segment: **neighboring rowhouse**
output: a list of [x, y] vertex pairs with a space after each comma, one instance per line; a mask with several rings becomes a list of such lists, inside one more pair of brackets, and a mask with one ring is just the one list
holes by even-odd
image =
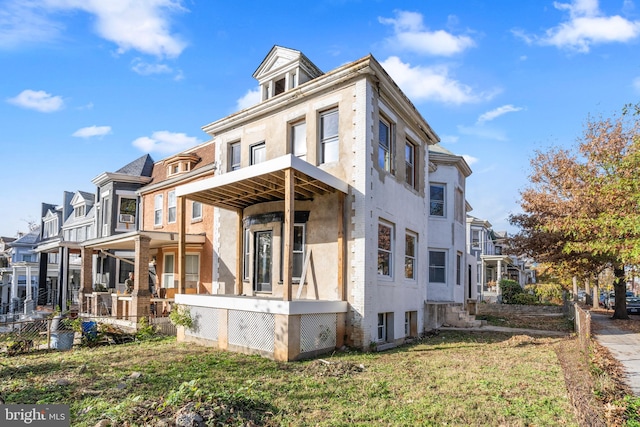
[[[93, 254], [97, 254], [97, 263], [83, 263], [81, 279], [84, 302], [80, 312], [87, 314], [104, 314], [101, 307], [106, 307], [110, 315], [134, 324], [158, 309], [158, 314], [170, 308], [166, 303], [178, 292], [199, 294], [211, 292], [213, 252], [212, 207], [176, 199], [175, 185], [213, 176], [215, 169], [213, 143], [206, 143], [156, 162], [146, 155], [114, 174], [102, 174], [93, 180], [98, 186], [98, 237], [82, 244], [82, 257], [87, 259]], [[134, 273], [134, 291], [125, 295], [125, 282], [130, 272]], [[95, 291], [92, 279], [112, 291], [109, 296]]]
[[39, 268], [38, 261], [39, 257], [35, 250], [40, 238], [40, 226], [35, 226], [27, 233], [21, 235], [7, 245], [10, 259], [8, 266], [0, 268], [2, 276], [2, 283], [0, 288], [2, 297], [1, 301], [2, 305], [0, 309], [2, 313], [10, 313], [15, 315], [31, 313], [36, 305], [38, 293], [38, 276]]
[[[429, 146], [438, 142], [438, 136], [371, 54], [324, 74], [300, 52], [275, 45], [254, 74], [260, 86], [262, 102], [203, 127], [213, 140], [218, 170], [215, 177], [176, 187], [179, 206], [182, 198], [214, 207], [214, 236], [213, 295], [176, 295], [176, 302], [189, 307], [195, 323], [182, 338], [214, 345], [220, 348], [261, 354], [280, 360], [291, 360], [348, 345], [360, 348], [388, 348], [418, 335], [430, 326], [425, 314], [430, 291], [430, 215]], [[455, 239], [455, 245], [440, 243], [432, 249], [444, 252], [450, 290], [434, 282], [434, 294], [457, 302], [465, 298], [467, 275], [464, 259], [464, 244]], [[458, 157], [453, 163], [462, 176], [446, 186], [447, 221], [455, 225], [465, 216], [464, 179], [471, 171]], [[455, 227], [463, 239], [464, 227]], [[433, 268], [445, 266], [440, 260]]]

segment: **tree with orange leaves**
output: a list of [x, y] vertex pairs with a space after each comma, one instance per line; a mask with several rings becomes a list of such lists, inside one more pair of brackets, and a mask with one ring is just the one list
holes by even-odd
[[510, 216], [510, 222], [520, 228], [510, 243], [513, 248], [532, 257], [538, 261], [562, 265], [574, 274], [590, 275], [606, 266], [611, 267], [616, 277], [614, 284], [616, 301], [613, 319], [628, 319], [625, 296], [626, 292], [625, 266], [638, 264], [640, 253], [640, 127], [637, 114], [632, 115], [627, 108], [622, 114], [611, 119], [588, 120], [582, 137], [574, 149], [553, 148], [546, 152], [537, 151], [531, 161], [532, 170], [529, 187], [521, 192], [523, 213]]

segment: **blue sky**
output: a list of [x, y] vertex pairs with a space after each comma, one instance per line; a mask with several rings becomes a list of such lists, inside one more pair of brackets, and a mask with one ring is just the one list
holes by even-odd
[[463, 0], [379, 1], [333, 0], [309, 2], [253, 2], [165, 0], [0, 0], [0, 152], [2, 156], [2, 179], [0, 187], [0, 235], [9, 237], [26, 230], [30, 221], [39, 222], [40, 202], [61, 203], [63, 191], [96, 191], [91, 180], [103, 172], [112, 172], [148, 152], [156, 161], [208, 139], [200, 127], [257, 102], [257, 83], [251, 76], [274, 44], [300, 50], [324, 72], [372, 53], [383, 65], [441, 138], [443, 147], [466, 157], [473, 171], [467, 183], [467, 199], [474, 209], [470, 214], [490, 221], [496, 230], [516, 231], [506, 222], [509, 214], [519, 211], [519, 192], [526, 187], [533, 150], [545, 150], [554, 145], [574, 146], [588, 117], [617, 115], [625, 104], [638, 102], [640, 91], [640, 9], [633, 1]]

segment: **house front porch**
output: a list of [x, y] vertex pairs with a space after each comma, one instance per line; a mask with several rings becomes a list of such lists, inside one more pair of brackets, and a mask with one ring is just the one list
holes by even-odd
[[291, 361], [305, 358], [328, 352], [344, 345], [345, 321], [348, 305], [346, 301], [299, 300], [287, 301], [282, 299], [226, 295], [199, 295], [177, 294], [175, 299], [176, 304], [188, 308], [193, 322], [192, 328], [179, 328], [177, 339], [214, 347], [223, 350], [259, 355], [280, 361]]

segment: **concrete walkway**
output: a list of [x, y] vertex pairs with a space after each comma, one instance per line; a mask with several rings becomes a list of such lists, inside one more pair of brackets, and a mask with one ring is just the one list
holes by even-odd
[[591, 312], [592, 325], [598, 325], [594, 330], [593, 336], [598, 343], [609, 350], [612, 356], [620, 362], [624, 368], [626, 381], [635, 396], [640, 396], [640, 333], [636, 333], [619, 329], [610, 320], [610, 315]]

